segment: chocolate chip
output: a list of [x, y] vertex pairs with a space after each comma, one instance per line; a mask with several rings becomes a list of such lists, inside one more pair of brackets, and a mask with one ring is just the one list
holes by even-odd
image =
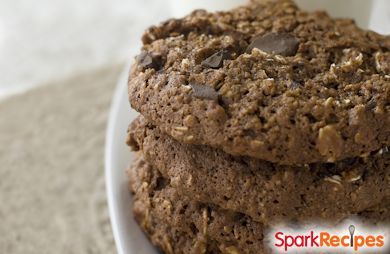
[[162, 177], [158, 177], [156, 183], [155, 190], [160, 191], [158, 190], [162, 190], [168, 185], [168, 181], [164, 178]]
[[202, 61], [202, 66], [209, 68], [218, 68], [222, 67], [223, 63], [223, 61], [228, 59], [230, 58], [230, 54], [225, 50], [221, 50]]
[[162, 64], [161, 57], [162, 56], [154, 55], [144, 51], [139, 55], [138, 55], [136, 59], [139, 64], [140, 65], [145, 69], [152, 68], [156, 70], [158, 70], [160, 69]]
[[263, 36], [256, 37], [248, 47], [247, 51], [250, 52], [255, 48], [259, 49], [265, 52], [270, 53], [276, 54], [284, 56], [291, 56], [295, 55], [298, 49], [299, 43], [298, 39], [291, 34], [283, 33], [269, 33]]
[[192, 95], [197, 98], [202, 99], [213, 100], [218, 101], [218, 93], [211, 87], [206, 85], [202, 85], [194, 83], [190, 83], [190, 85], [192, 89]]

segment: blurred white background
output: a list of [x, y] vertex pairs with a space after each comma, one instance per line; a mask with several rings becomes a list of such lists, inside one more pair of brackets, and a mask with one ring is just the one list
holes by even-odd
[[[0, 97], [25, 90], [33, 86], [65, 77], [112, 63], [125, 62], [140, 46], [140, 35], [146, 27], [170, 16], [170, 3], [184, 2], [184, 0], [146, 0], [140, 1], [132, 0], [0, 0]], [[357, 3], [374, 1], [374, 7], [375, 15], [371, 15], [371, 28], [375, 28], [378, 32], [389, 33], [390, 23], [390, 0], [342, 0], [342, 2]], [[312, 6], [314, 1], [319, 5], [325, 5], [331, 2], [336, 3], [336, 8], [332, 7], [338, 15], [339, 0], [315, 0], [298, 0], [301, 4], [309, 1]], [[186, 0], [189, 6], [202, 4], [211, 7], [203, 0]], [[358, 4], [345, 9], [363, 11], [368, 7]], [[179, 15], [183, 14], [185, 8], [180, 8]], [[220, 5], [227, 2], [214, 0]], [[241, 0], [225, 0], [236, 3]], [[177, 17], [177, 9], [173, 8]], [[352, 16], [358, 12], [354, 11]]]
[[145, 27], [169, 16], [169, 9], [165, 1], [157, 0], [37, 0], [0, 0], [0, 97], [25, 90], [31, 87], [48, 81], [60, 79], [64, 77], [112, 63], [125, 62], [130, 56], [131, 52], [139, 48], [140, 44], [140, 36]]

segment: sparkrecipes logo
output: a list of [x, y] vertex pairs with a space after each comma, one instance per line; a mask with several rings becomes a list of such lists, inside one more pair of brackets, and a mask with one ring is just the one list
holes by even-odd
[[286, 228], [278, 228], [269, 232], [268, 231], [267, 241], [272, 249], [277, 253], [311, 253], [329, 251], [333, 253], [389, 253], [388, 243], [389, 235], [389, 229], [388, 225], [377, 228], [369, 228], [357, 223], [338, 225], [336, 228], [328, 228], [313, 226], [298, 229]]

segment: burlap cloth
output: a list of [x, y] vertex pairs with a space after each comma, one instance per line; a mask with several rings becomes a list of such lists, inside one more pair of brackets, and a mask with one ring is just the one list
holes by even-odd
[[104, 174], [103, 157], [105, 130], [111, 98], [122, 64], [97, 71], [80, 75], [71, 79], [39, 88], [21, 95], [0, 101], [0, 253], [5, 254], [49, 254], [116, 253], [108, 216], [104, 184]]

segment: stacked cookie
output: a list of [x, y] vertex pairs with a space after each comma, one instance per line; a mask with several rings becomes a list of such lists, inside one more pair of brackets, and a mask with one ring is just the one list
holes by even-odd
[[253, 1], [247, 5], [228, 12], [212, 13], [197, 11], [182, 19], [169, 21], [147, 30], [143, 38], [144, 46], [132, 69], [129, 80], [129, 95], [131, 106], [142, 114], [129, 127], [128, 144], [139, 153], [139, 157], [129, 170], [131, 189], [134, 194], [134, 216], [155, 245], [167, 253], [269, 253], [264, 240], [265, 230], [281, 223], [294, 223], [303, 224], [314, 221], [333, 224], [354, 215], [374, 223], [389, 221], [390, 195], [390, 127], [390, 37], [359, 29], [352, 20], [333, 19], [323, 12], [310, 13], [299, 10], [291, 0], [271, 0], [267, 1]]

